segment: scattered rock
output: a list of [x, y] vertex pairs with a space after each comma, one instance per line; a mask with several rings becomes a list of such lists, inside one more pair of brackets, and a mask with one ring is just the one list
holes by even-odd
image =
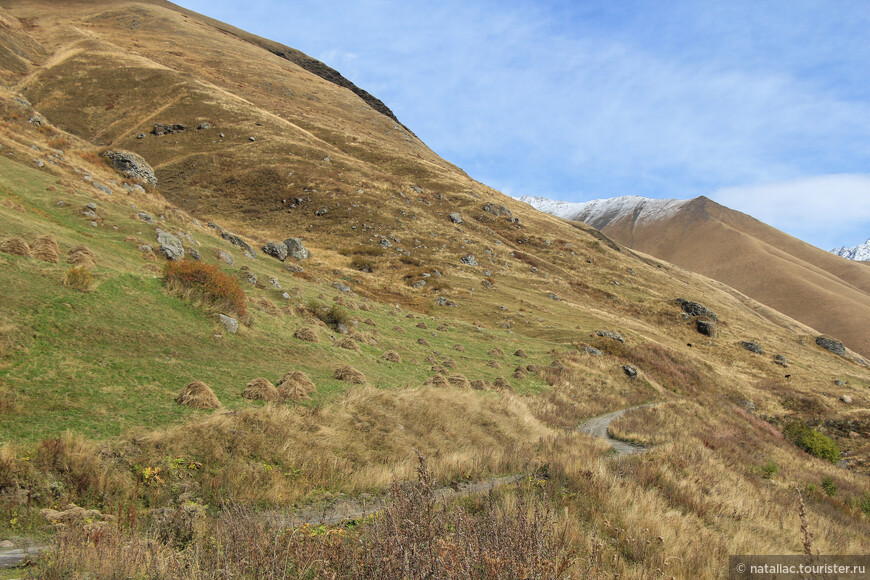
[[229, 265], [234, 265], [234, 260], [232, 255], [227, 252], [222, 250], [218, 250], [217, 253], [218, 258], [223, 261]]
[[158, 184], [153, 168], [139, 155], [131, 151], [107, 151], [104, 156], [113, 168], [130, 178], [144, 182], [152, 186], [156, 186]]
[[509, 216], [509, 217], [513, 215], [511, 211], [507, 207], [503, 205], [498, 205], [491, 203], [487, 203], [482, 206], [482, 209], [488, 213], [498, 216], [500, 215]]
[[842, 402], [846, 404], [852, 404], [853, 400], [851, 396], [847, 395], [843, 395], [838, 399]]
[[789, 367], [788, 366], [788, 363], [786, 358], [782, 355], [779, 354], [775, 354], [773, 358], [775, 364], [776, 364], [785, 368]]
[[152, 133], [157, 136], [162, 136], [168, 134], [172, 134], [184, 131], [188, 128], [184, 125], [179, 123], [171, 124], [155, 123], [153, 127]]
[[97, 182], [93, 182], [93, 186], [100, 191], [108, 195], [112, 195], [112, 190], [108, 187], [104, 185]]
[[135, 214], [138, 219], [147, 223], [151, 224], [155, 223], [155, 219], [149, 214], [145, 212], [138, 212]]
[[383, 237], [379, 240], [379, 244], [383, 247], [388, 249], [392, 247], [393, 247], [393, 245], [391, 241], [385, 237]]
[[747, 350], [756, 354], [764, 354], [762, 347], [757, 343], [750, 341], [741, 341], [741, 346]]
[[462, 222], [462, 218], [460, 214], [456, 212], [452, 212], [449, 214], [449, 218], [451, 222], [457, 224], [461, 224]]
[[304, 245], [300, 238], [288, 238], [283, 241], [287, 249], [288, 256], [298, 260], [304, 260], [308, 258], [310, 254], [308, 249]]
[[239, 324], [237, 320], [229, 316], [222, 314], [218, 314], [219, 322], [223, 324], [228, 332], [232, 334], [238, 332]]
[[465, 265], [476, 266], [478, 265], [478, 263], [474, 256], [470, 254], [469, 254], [459, 260]]
[[193, 248], [191, 248], [187, 251], [187, 255], [192, 259], [197, 261], [201, 260], [201, 257], [197, 249]]
[[829, 337], [821, 336], [816, 338], [816, 344], [821, 347], [834, 353], [841, 356], [845, 356], [846, 352], [844, 344], [840, 341]]
[[246, 243], [243, 239], [236, 235], [226, 231], [220, 230], [222, 238], [228, 241], [232, 244], [243, 249], [247, 255], [251, 257], [255, 257], [255, 253], [252, 247]]
[[212, 127], [211, 123], [207, 122], [203, 122], [198, 125], [197, 129], [200, 130], [206, 130], [212, 128]]
[[426, 284], [426, 280], [420, 280], [413, 282], [411, 285], [412, 288], [419, 289], [423, 288]]
[[682, 310], [690, 316], [701, 316], [706, 317], [714, 321], [718, 321], [718, 316], [711, 310], [699, 303], [683, 299], [684, 298], [678, 298], [671, 301], [681, 306]]
[[457, 307], [457, 304], [451, 300], [448, 299], [444, 297], [438, 297], [436, 300], [436, 304], [440, 306], [453, 307]]
[[587, 353], [593, 356], [601, 356], [602, 352], [599, 350], [593, 347], [589, 346], [584, 346], [583, 350]]
[[559, 301], [561, 300], [556, 294], [552, 293], [548, 293], [548, 297], [553, 300], [555, 301]]
[[623, 365], [622, 367], [626, 375], [630, 378], [636, 378], [638, 374], [638, 370], [636, 367], [629, 365]]
[[262, 247], [263, 252], [278, 259], [283, 262], [288, 257], [288, 250], [286, 245], [282, 242], [268, 242]]
[[752, 401], [746, 400], [739, 400], [736, 404], [748, 411], [752, 412], [756, 410], [756, 406]]
[[160, 250], [167, 259], [174, 260], [178, 260], [184, 257], [185, 252], [180, 239], [176, 236], [158, 229], [156, 229], [157, 241], [160, 245]]
[[606, 330], [595, 330], [595, 334], [600, 337], [604, 337], [619, 341], [624, 343], [625, 342], [623, 338], [620, 334], [616, 333]]
[[698, 332], [703, 335], [707, 336], [711, 338], [716, 338], [718, 335], [718, 325], [716, 321], [712, 320], [708, 320], [703, 318], [699, 318], [696, 322], [696, 327]]

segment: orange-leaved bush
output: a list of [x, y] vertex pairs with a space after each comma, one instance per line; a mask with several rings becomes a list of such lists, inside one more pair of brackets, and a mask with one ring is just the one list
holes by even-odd
[[235, 312], [240, 317], [245, 317], [247, 313], [246, 304], [246, 296], [237, 279], [226, 274], [216, 266], [192, 260], [168, 261], [164, 268], [164, 284], [169, 290], [188, 298], [202, 301], [206, 306]]

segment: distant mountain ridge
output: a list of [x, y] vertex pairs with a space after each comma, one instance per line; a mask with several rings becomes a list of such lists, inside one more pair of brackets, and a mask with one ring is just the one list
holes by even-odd
[[866, 356], [870, 355], [870, 329], [865, 322], [870, 319], [870, 271], [862, 264], [841, 260], [831, 254], [784, 233], [747, 215], [720, 205], [703, 196], [689, 200], [664, 200], [627, 196], [577, 203], [554, 201], [546, 198], [527, 196], [519, 199], [535, 208], [565, 219], [585, 222], [625, 246], [670, 262], [724, 283], [752, 298], [822, 332], [831, 334]]
[[853, 261], [870, 261], [870, 238], [865, 242], [852, 247], [848, 247], [844, 246], [838, 249], [832, 249], [831, 252], [836, 255]]

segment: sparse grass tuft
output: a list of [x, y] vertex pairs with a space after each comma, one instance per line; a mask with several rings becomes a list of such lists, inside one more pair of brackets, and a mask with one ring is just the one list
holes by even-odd
[[90, 271], [83, 267], [79, 266], [71, 268], [67, 271], [63, 280], [63, 285], [73, 288], [82, 292], [87, 292], [91, 291], [93, 284], [93, 279]]

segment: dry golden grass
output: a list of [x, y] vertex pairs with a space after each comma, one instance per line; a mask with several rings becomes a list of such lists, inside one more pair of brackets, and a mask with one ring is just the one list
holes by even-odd
[[31, 245], [32, 256], [37, 259], [51, 263], [58, 263], [60, 251], [58, 245], [53, 236], [49, 235], [44, 235], [36, 238]]
[[93, 288], [93, 278], [89, 270], [84, 267], [78, 266], [70, 269], [66, 272], [62, 281], [64, 285], [78, 290], [82, 292], [90, 292]]
[[254, 400], [275, 401], [279, 400], [281, 397], [278, 390], [268, 379], [261, 377], [253, 380], [248, 383], [242, 393], [243, 398]]
[[211, 388], [201, 381], [193, 381], [186, 386], [178, 395], [175, 400], [178, 404], [191, 407], [197, 409], [214, 409], [222, 407], [220, 402]]
[[20, 238], [9, 238], [0, 243], [0, 252], [31, 258], [32, 257], [31, 248], [25, 241]]

